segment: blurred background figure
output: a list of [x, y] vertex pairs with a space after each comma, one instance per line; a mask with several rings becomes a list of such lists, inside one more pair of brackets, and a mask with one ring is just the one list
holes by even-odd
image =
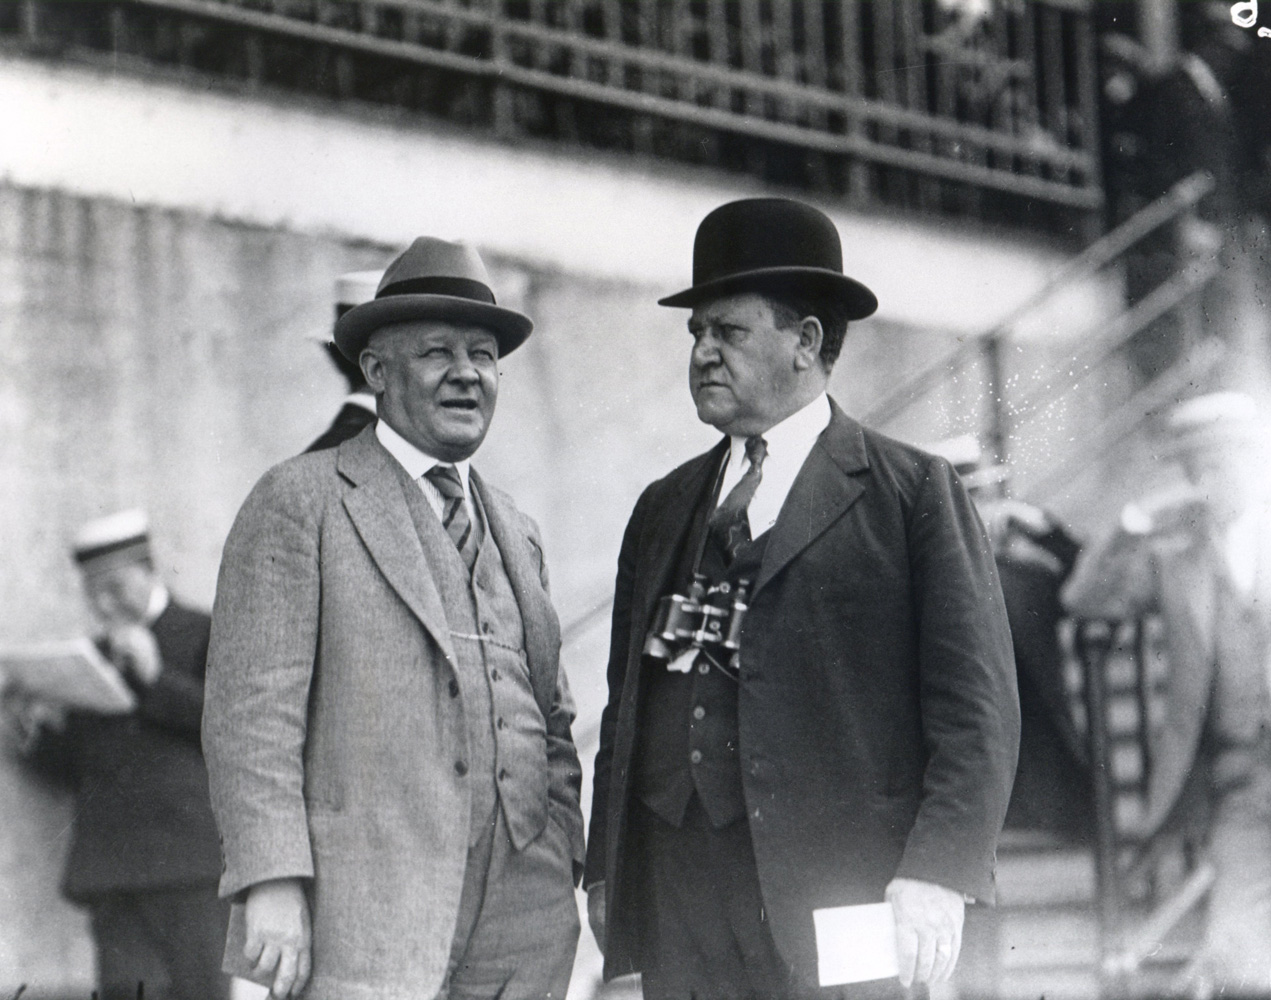
[[17, 733], [26, 763], [48, 777], [71, 787], [76, 799], [72, 842], [63, 877], [63, 893], [90, 911], [102, 1000], [134, 1000], [143, 993], [149, 1000], [211, 1000], [228, 996], [229, 980], [219, 970], [228, 910], [216, 898], [221, 861], [199, 739], [209, 616], [176, 604], [153, 568], [146, 514], [136, 509], [89, 522], [77, 535], [73, 547], [88, 602], [103, 626], [97, 645], [137, 697], [132, 714], [105, 715], [68, 711], [21, 690], [7, 689], [3, 701], [6, 721]]
[[1053, 515], [1040, 508], [1000, 494], [1010, 473], [1008, 467], [988, 461], [975, 435], [967, 434], [938, 442], [929, 449], [951, 462], [963, 480], [988, 530], [1003, 591], [1014, 646], [1021, 711], [1020, 759], [1004, 828], [1043, 832], [1069, 843], [1086, 843], [1091, 835], [1092, 811], [1086, 747], [1073, 722], [1058, 631], [1064, 612], [1058, 595], [1077, 558], [1079, 544]]
[[[351, 438], [376, 419], [376, 401], [359, 366], [345, 357], [330, 338], [323, 342], [323, 346], [332, 363], [346, 380], [348, 392], [340, 409], [330, 426], [304, 450], [311, 452], [334, 447]], [[336, 296], [335, 317], [337, 321], [347, 312], [356, 306], [373, 300], [383, 271], [360, 271], [343, 274], [336, 280]]]
[[[1110, 33], [1102, 37], [1105, 177], [1109, 226], [1121, 225], [1193, 172], [1205, 170], [1215, 181], [1214, 190], [1191, 212], [1147, 235], [1125, 255], [1125, 285], [1128, 303], [1140, 303], [1182, 266], [1213, 258], [1234, 232], [1237, 209], [1237, 145], [1230, 99], [1209, 61], [1195, 52], [1179, 51], [1163, 58], [1126, 34]], [[1126, 354], [1139, 381], [1146, 384], [1175, 363], [1188, 345], [1199, 339], [1202, 322], [1199, 304], [1160, 317], [1130, 338]], [[1204, 51], [1225, 52], [1225, 47], [1216, 42]]]
[[1074, 616], [1125, 621], [1158, 612], [1163, 620], [1169, 669], [1163, 722], [1150, 730], [1152, 768], [1141, 837], [1194, 832], [1217, 872], [1210, 894], [1204, 944], [1189, 973], [1199, 995], [1215, 989], [1243, 996], [1271, 994], [1271, 963], [1265, 945], [1271, 938], [1271, 712], [1267, 668], [1271, 642], [1271, 525], [1268, 521], [1267, 433], [1251, 396], [1220, 391], [1198, 397], [1174, 407], [1165, 420], [1165, 453], [1182, 469], [1182, 482], [1127, 506], [1108, 535], [1081, 558], [1063, 597]]

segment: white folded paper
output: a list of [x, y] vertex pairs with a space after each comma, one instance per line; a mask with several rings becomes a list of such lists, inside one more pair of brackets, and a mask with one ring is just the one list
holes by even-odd
[[813, 911], [817, 947], [819, 980], [822, 987], [884, 979], [898, 975], [895, 920], [891, 903], [884, 903], [824, 908]]
[[33, 695], [72, 708], [104, 714], [123, 714], [135, 708], [136, 698], [114, 666], [104, 658], [89, 638], [42, 643], [0, 650], [0, 683], [12, 684]]

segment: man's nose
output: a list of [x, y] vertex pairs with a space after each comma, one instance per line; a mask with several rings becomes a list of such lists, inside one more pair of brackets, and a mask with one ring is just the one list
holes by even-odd
[[695, 340], [691, 356], [693, 364], [698, 367], [705, 367], [718, 362], [720, 357], [717, 345], [713, 337], [704, 334]]
[[476, 383], [480, 378], [480, 373], [468, 354], [460, 352], [455, 355], [447, 375], [450, 380], [467, 384]]

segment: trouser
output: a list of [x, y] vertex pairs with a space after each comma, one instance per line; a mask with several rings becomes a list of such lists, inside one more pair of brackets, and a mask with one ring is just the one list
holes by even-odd
[[905, 996], [896, 980], [825, 989], [798, 980], [777, 950], [766, 918], [748, 824], [745, 818], [718, 830], [713, 827], [696, 794], [691, 798], [682, 826], [668, 824], [638, 799], [633, 801], [632, 816], [642, 879], [639, 928], [644, 1000], [822, 1000]]
[[542, 833], [521, 851], [514, 850], [500, 808], [469, 853], [448, 972], [437, 1000], [563, 1000], [571, 976], [580, 927], [568, 833], [551, 817]]
[[112, 893], [93, 898], [89, 904], [97, 954], [101, 1000], [134, 1000], [143, 995], [146, 1000], [220, 1000], [229, 996], [229, 978], [220, 971], [228, 917], [228, 904], [218, 899], [215, 885], [199, 887]]

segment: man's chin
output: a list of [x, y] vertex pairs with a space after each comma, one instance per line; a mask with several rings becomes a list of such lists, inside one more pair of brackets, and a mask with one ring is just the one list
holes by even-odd
[[731, 408], [714, 405], [708, 400], [701, 400], [696, 403], [697, 416], [700, 421], [721, 430], [731, 422], [735, 415]]

